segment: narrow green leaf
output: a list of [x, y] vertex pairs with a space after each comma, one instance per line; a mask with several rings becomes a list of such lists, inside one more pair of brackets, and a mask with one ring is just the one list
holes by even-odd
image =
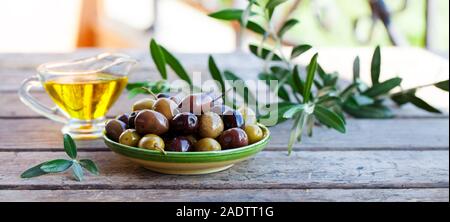
[[142, 88], [135, 88], [131, 90], [128, 93], [128, 99], [132, 99], [136, 97], [138, 95], [143, 94], [147, 94], [148, 92], [148, 91]]
[[80, 162], [81, 166], [87, 170], [91, 173], [95, 175], [99, 175], [99, 171], [97, 166], [92, 160], [86, 159], [82, 159], [84, 160], [80, 160]]
[[300, 76], [299, 67], [297, 65], [294, 67], [293, 74], [293, 82], [295, 87], [295, 91], [299, 93], [300, 95], [304, 96], [304, 83]]
[[312, 48], [312, 46], [308, 45], [301, 45], [294, 47], [294, 48], [291, 53], [291, 59], [293, 59], [301, 55], [306, 52]]
[[26, 179], [40, 176], [48, 174], [48, 173], [42, 170], [41, 167], [44, 163], [42, 163], [27, 170], [21, 174], [21, 178]]
[[357, 56], [354, 61], [353, 66], [353, 82], [356, 83], [360, 78], [360, 60], [359, 56]]
[[77, 181], [83, 181], [84, 175], [83, 170], [81, 166], [78, 162], [74, 161], [73, 162], [72, 168], [74, 177]]
[[293, 107], [292, 107], [283, 114], [283, 118], [288, 119], [290, 119], [294, 117], [294, 115], [295, 115], [299, 112], [303, 110], [305, 106], [301, 104], [302, 105], [297, 105]]
[[281, 28], [278, 33], [278, 36], [281, 38], [291, 29], [300, 22], [296, 19], [290, 19], [286, 21]]
[[372, 84], [375, 85], [379, 83], [380, 74], [381, 70], [381, 51], [379, 46], [377, 46], [373, 55], [371, 66], [371, 72]]
[[268, 10], [274, 9], [281, 4], [285, 3], [286, 2], [288, 1], [286, 0], [269, 0], [266, 5], [266, 9], [270, 9]]
[[179, 78], [185, 81], [191, 86], [192, 86], [192, 81], [189, 75], [185, 69], [174, 55], [169, 52], [168, 50], [161, 46], [160, 49], [164, 56], [166, 62], [177, 75]]
[[369, 119], [389, 119], [395, 117], [394, 113], [388, 108], [384, 106], [380, 105], [376, 105], [359, 107], [352, 105], [348, 103], [345, 103], [343, 107], [346, 113], [356, 118]]
[[447, 81], [443, 81], [435, 84], [436, 87], [442, 90], [449, 92], [449, 80], [445, 80]]
[[66, 153], [70, 158], [75, 159], [77, 158], [77, 148], [75, 143], [71, 136], [68, 134], [64, 134], [63, 139], [64, 137], [64, 149]]
[[213, 57], [210, 54], [208, 64], [210, 73], [213, 79], [218, 82], [219, 85], [218, 85], [221, 89], [223, 94], [226, 90], [226, 87], [222, 74], [217, 65]]
[[304, 90], [304, 103], [308, 103], [310, 98], [311, 93], [312, 85], [314, 81], [314, 77], [317, 69], [317, 62], [318, 54], [315, 54], [311, 60], [309, 65], [308, 68], [308, 72]]
[[166, 63], [164, 55], [160, 47], [154, 39], [152, 39], [150, 43], [150, 51], [153, 61], [155, 64], [160, 74], [163, 79], [167, 80], [167, 76]]
[[247, 24], [246, 28], [252, 31], [261, 35], [265, 35], [266, 31], [265, 29], [258, 24], [252, 21], [248, 21]]
[[243, 10], [237, 9], [225, 9], [223, 10], [209, 14], [209, 18], [210, 17], [217, 19], [231, 21], [235, 20], [239, 20], [241, 19], [243, 14]]
[[391, 95], [391, 99], [399, 106], [405, 105], [405, 104], [409, 103], [409, 97], [410, 95], [415, 96], [417, 90], [416, 89], [412, 89], [410, 90], [404, 91]]
[[435, 108], [422, 99], [414, 95], [410, 94], [408, 96], [408, 101], [410, 102], [417, 107], [424, 110], [432, 113], [436, 113], [441, 114], [442, 112], [436, 108]]
[[58, 173], [63, 172], [69, 169], [72, 165], [73, 161], [62, 159], [58, 159], [56, 160], [48, 161], [41, 166], [41, 170], [42, 170], [47, 173]]
[[[258, 53], [258, 46], [254, 45], [250, 45], [249, 48], [252, 54], [253, 54], [258, 57], [262, 59], [266, 59], [271, 52], [270, 50], [266, 48], [262, 48], [262, 52], [260, 56]], [[282, 60], [280, 56], [276, 54], [273, 54], [272, 60], [275, 61], [280, 61]]]
[[382, 83], [378, 83], [378, 84], [373, 86], [364, 92], [363, 94], [369, 97], [375, 98], [376, 97], [387, 94], [393, 89], [401, 85], [402, 79], [397, 77], [386, 81]]
[[340, 93], [340, 96], [343, 101], [347, 100], [357, 89], [358, 88], [358, 84], [357, 83], [353, 83], [351, 84]]
[[346, 130], [345, 123], [339, 115], [332, 111], [321, 105], [316, 105], [314, 112], [315, 117], [323, 124], [338, 131], [342, 133], [346, 133]]
[[309, 115], [306, 121], [307, 129], [308, 136], [311, 137], [313, 136], [313, 131], [314, 127], [315, 119], [314, 115]]

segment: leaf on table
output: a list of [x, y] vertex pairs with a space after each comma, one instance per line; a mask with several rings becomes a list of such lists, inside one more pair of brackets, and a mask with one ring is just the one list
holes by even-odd
[[72, 166], [73, 162], [74, 161], [62, 159], [59, 159], [55, 160], [49, 161], [43, 164], [42, 163], [41, 170], [42, 170], [47, 173], [58, 173], [63, 172], [67, 170]]
[[346, 133], [346, 128], [345, 123], [339, 115], [332, 111], [321, 105], [316, 105], [314, 112], [314, 115], [317, 119], [321, 123], [342, 133]]
[[78, 162], [74, 161], [73, 162], [72, 168], [74, 177], [77, 181], [83, 181], [84, 177], [84, 175], [82, 167]]
[[63, 138], [64, 140], [64, 149], [66, 153], [70, 158], [75, 159], [77, 158], [77, 148], [75, 143], [72, 137], [68, 134], [64, 134]]
[[81, 166], [94, 175], [99, 175], [99, 171], [97, 166], [92, 160], [86, 159], [84, 159], [79, 161]]
[[150, 43], [150, 53], [153, 60], [161, 76], [164, 80], [167, 80], [167, 76], [166, 63], [164, 55], [160, 47], [157, 42], [153, 39], [152, 39]]
[[303, 110], [305, 106], [302, 104], [298, 104], [300, 105], [297, 105], [293, 107], [292, 107], [283, 114], [283, 118], [288, 119], [292, 119], [298, 112], [303, 111]]
[[293, 148], [294, 145], [296, 141], [301, 142], [303, 131], [305, 124], [307, 117], [308, 119], [308, 115], [306, 112], [302, 111], [296, 114], [294, 122], [292, 126], [289, 140], [288, 145], [288, 155], [291, 155]]
[[295, 88], [294, 86], [295, 91], [301, 95], [302, 96], [304, 96], [305, 86], [303, 80], [301, 78], [298, 65], [297, 64], [294, 68], [293, 73], [293, 81]]
[[21, 178], [26, 179], [40, 176], [48, 174], [48, 173], [42, 170], [41, 167], [44, 163], [37, 165], [27, 170], [21, 174]]
[[375, 98], [376, 97], [387, 94], [393, 89], [401, 85], [402, 79], [397, 77], [378, 84], [373, 86], [364, 92], [363, 94], [369, 97]]
[[361, 107], [355, 106], [349, 103], [345, 103], [343, 107], [346, 113], [356, 118], [367, 119], [387, 119], [394, 118], [395, 116], [393, 112], [388, 108], [386, 106], [380, 105], [365, 106]]

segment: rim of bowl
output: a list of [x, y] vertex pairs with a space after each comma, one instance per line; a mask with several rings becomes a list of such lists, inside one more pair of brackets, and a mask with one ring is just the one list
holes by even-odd
[[180, 152], [166, 151], [166, 154], [164, 154], [159, 151], [149, 150], [141, 148], [124, 145], [117, 142], [110, 140], [104, 133], [103, 138], [107, 143], [113, 144], [121, 149], [126, 149], [130, 151], [135, 151], [151, 155], [159, 155], [163, 157], [166, 156], [180, 157], [184, 156], [188, 157], [194, 157], [209, 156], [213, 155], [216, 156], [232, 154], [243, 152], [247, 151], [266, 143], [270, 140], [271, 136], [270, 130], [264, 125], [258, 123], [257, 125], [263, 129], [264, 134], [264, 138], [256, 143], [243, 147], [232, 149], [218, 151], [188, 152]]

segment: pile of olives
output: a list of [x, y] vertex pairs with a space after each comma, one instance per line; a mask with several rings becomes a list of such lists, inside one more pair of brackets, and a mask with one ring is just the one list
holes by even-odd
[[107, 122], [105, 129], [107, 137], [114, 141], [128, 146], [164, 152], [166, 151], [177, 152], [199, 152], [216, 151], [232, 149], [243, 147], [257, 142], [263, 139], [264, 134], [262, 130], [257, 124], [255, 113], [250, 108], [242, 107], [237, 111], [215, 100], [211, 94], [194, 94], [187, 96], [180, 101], [177, 97], [164, 94], [160, 94], [152, 98], [147, 98], [137, 101], [132, 108], [132, 112], [123, 114], [114, 119]]

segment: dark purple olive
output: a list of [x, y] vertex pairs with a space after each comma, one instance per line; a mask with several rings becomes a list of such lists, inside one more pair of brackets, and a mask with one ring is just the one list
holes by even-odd
[[179, 108], [181, 112], [188, 112], [193, 113], [196, 115], [200, 115], [207, 112], [211, 109], [211, 107], [213, 100], [212, 96], [209, 94], [201, 93], [203, 94], [196, 94], [190, 95], [184, 98], [179, 105]]
[[168, 132], [169, 130], [169, 122], [165, 116], [158, 112], [151, 110], [143, 110], [136, 116], [135, 121], [135, 126], [137, 133], [143, 136], [147, 135], [148, 134], [162, 135]]
[[244, 119], [243, 115], [238, 111], [234, 110], [230, 110], [230, 111], [225, 112], [223, 116], [222, 117], [224, 123], [225, 129], [237, 128], [241, 128], [243, 127], [245, 122]]
[[166, 148], [166, 151], [179, 152], [187, 152], [191, 151], [193, 145], [189, 139], [189, 138], [181, 136], [179, 137], [174, 138]]
[[218, 141], [221, 145], [222, 149], [227, 150], [225, 149], [230, 149], [243, 147], [248, 145], [249, 141], [248, 142], [248, 137], [244, 130], [240, 128], [235, 128], [224, 131], [222, 134], [218, 139]]
[[106, 134], [108, 138], [116, 142], [119, 142], [120, 135], [126, 130], [126, 125], [124, 122], [114, 119], [115, 120], [110, 120], [106, 123], [105, 128]]
[[170, 125], [171, 130], [179, 135], [188, 135], [195, 134], [197, 131], [199, 125], [199, 121], [196, 115], [186, 112], [185, 113], [181, 113], [177, 115], [171, 120]]
[[129, 115], [128, 120], [128, 128], [130, 129], [134, 129], [135, 127], [135, 119], [137, 115], [138, 115], [140, 111], [137, 111], [133, 112]]
[[116, 117], [116, 119], [125, 123], [128, 129], [129, 121], [129, 114], [127, 113], [120, 115]]

